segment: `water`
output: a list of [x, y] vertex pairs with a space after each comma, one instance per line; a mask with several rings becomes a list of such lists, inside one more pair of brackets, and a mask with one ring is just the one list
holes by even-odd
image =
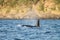
[[[25, 26], [23, 27], [20, 25], [25, 24], [30, 24], [28, 25], [32, 24], [30, 25], [35, 25], [36, 21], [37, 20], [33, 20], [33, 23], [32, 20], [0, 20], [0, 40], [60, 40], [60, 20], [40, 20], [40, 27], [27, 27]], [[30, 22], [32, 23], [27, 23]]]

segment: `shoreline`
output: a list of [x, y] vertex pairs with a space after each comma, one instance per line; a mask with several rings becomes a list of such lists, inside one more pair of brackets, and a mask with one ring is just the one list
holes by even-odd
[[[38, 20], [38, 19], [11, 19], [5, 18], [7, 19], [0, 19], [1, 20]], [[60, 20], [60, 19], [55, 18], [57, 19], [49, 18], [43, 18], [39, 19], [39, 20], [49, 20], [47, 19], [52, 20]]]

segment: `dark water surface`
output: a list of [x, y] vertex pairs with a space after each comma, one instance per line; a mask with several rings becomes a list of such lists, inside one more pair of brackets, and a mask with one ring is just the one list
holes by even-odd
[[0, 40], [60, 40], [60, 20], [40, 20], [40, 27], [27, 27], [25, 26], [23, 27], [20, 25], [24, 24], [35, 25], [36, 24], [36, 20], [0, 20]]

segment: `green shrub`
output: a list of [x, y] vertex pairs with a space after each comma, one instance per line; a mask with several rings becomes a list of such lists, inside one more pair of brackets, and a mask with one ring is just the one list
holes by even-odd
[[60, 0], [55, 0], [53, 1], [57, 4], [60, 4]]
[[3, 5], [4, 1], [5, 0], [0, 0], [0, 5]]

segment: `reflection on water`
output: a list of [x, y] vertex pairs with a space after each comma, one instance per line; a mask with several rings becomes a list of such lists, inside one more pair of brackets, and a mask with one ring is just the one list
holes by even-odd
[[36, 24], [36, 20], [0, 20], [0, 40], [60, 40], [60, 20], [40, 20], [40, 27], [27, 27], [25, 26], [23, 27], [20, 25], [24, 24], [35, 25]]

